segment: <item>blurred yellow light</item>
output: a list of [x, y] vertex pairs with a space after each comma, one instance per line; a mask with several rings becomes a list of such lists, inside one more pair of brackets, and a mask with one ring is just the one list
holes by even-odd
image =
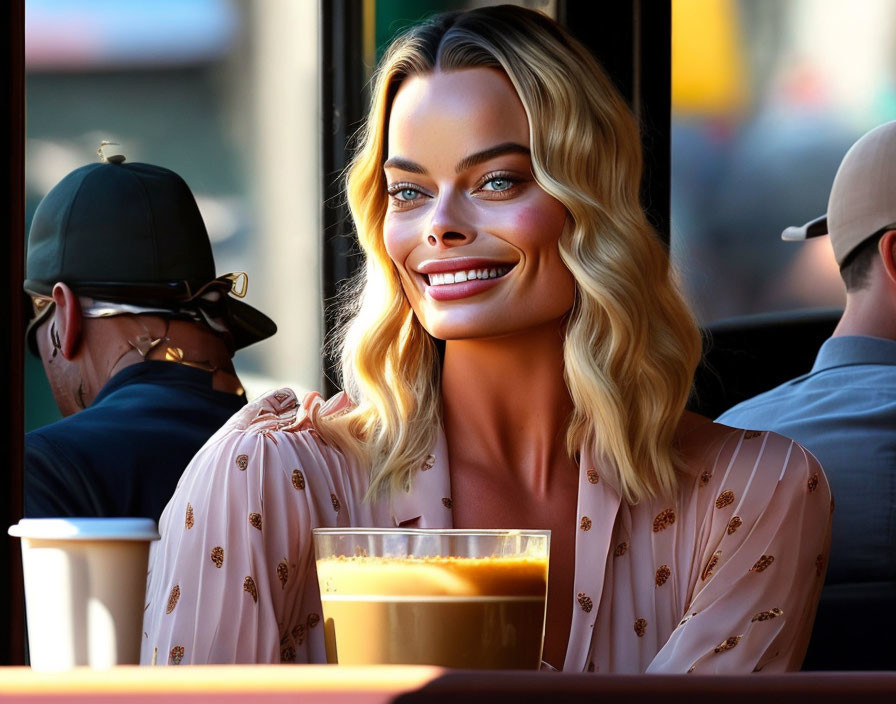
[[749, 92], [741, 44], [741, 32], [734, 0], [672, 0], [672, 108], [679, 113], [716, 114], [738, 112], [747, 102]]

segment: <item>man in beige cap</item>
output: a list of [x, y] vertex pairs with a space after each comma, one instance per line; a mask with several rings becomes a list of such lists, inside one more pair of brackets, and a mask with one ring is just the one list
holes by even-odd
[[846, 289], [846, 308], [831, 338], [822, 345], [811, 371], [730, 409], [717, 422], [737, 427], [776, 431], [805, 445], [820, 461], [828, 477], [836, 500], [829, 567], [806, 667], [822, 669], [891, 669], [896, 661], [896, 643], [891, 636], [896, 628], [896, 123], [882, 124], [861, 137], [847, 152], [834, 179], [826, 214], [800, 227], [788, 227], [781, 236], [789, 241], [828, 234]]

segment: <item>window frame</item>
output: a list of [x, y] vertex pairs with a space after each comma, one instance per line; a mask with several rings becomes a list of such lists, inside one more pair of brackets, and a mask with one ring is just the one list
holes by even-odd
[[[2, 441], [7, 449], [3, 482], [6, 490], [2, 503], [3, 528], [18, 522], [22, 515], [23, 502], [24, 406], [24, 312], [22, 287], [24, 275], [24, 36], [24, 0], [10, 0], [5, 5], [7, 32], [4, 74], [8, 111], [7, 138], [3, 148], [6, 156], [8, 185], [3, 191], [3, 206], [8, 238], [6, 324], [3, 328], [0, 364], [8, 369], [3, 382], [3, 392], [9, 413], [9, 422], [4, 424]], [[0, 575], [0, 635], [0, 663], [15, 665], [24, 664], [24, 601], [19, 540], [5, 534], [0, 561], [3, 571]]]
[[[558, 19], [599, 58], [639, 118], [645, 143], [645, 172], [643, 199], [650, 218], [666, 243], [669, 239], [669, 167], [671, 0], [628, 0], [611, 3], [587, 3], [557, 0]], [[373, 31], [369, 0], [321, 1], [322, 132], [322, 275], [324, 304], [331, 302], [341, 282], [354, 273], [361, 261], [353, 245], [351, 221], [341, 195], [341, 176], [347, 163], [347, 147], [364, 114], [370, 57], [364, 56], [365, 36]], [[4, 69], [9, 121], [5, 146], [9, 187], [4, 190], [3, 200], [8, 233], [7, 320], [3, 335], [1, 364], [7, 368], [4, 390], [11, 421], [4, 426], [7, 455], [3, 483], [7, 491], [2, 507], [6, 527], [17, 522], [23, 514], [24, 402], [24, 314], [22, 287], [24, 276], [24, 157], [25, 119], [24, 0], [10, 0], [6, 5], [8, 35]], [[24, 664], [24, 604], [19, 541], [7, 536], [0, 557], [0, 634], [0, 663], [12, 665]], [[325, 392], [335, 392], [335, 360], [325, 359]], [[329, 334], [335, 322], [328, 305], [324, 330]]]

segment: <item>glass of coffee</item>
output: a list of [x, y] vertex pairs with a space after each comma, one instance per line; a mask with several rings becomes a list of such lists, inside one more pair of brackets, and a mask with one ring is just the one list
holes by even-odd
[[313, 531], [322, 604], [328, 662], [349, 665], [386, 664], [423, 664], [466, 669], [538, 669], [541, 663], [547, 591], [550, 531], [509, 530], [323, 529]]

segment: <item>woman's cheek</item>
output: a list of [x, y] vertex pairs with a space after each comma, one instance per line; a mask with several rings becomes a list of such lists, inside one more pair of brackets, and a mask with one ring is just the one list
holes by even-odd
[[407, 254], [400, 235], [401, 228], [397, 227], [387, 219], [384, 224], [383, 232], [385, 248], [388, 255], [392, 261], [396, 266], [401, 267]]
[[529, 205], [519, 208], [508, 221], [505, 226], [514, 233], [517, 244], [524, 248], [528, 246], [538, 248], [548, 247], [553, 248], [559, 240], [566, 218], [565, 208], [557, 201], [550, 199], [551, 202], [540, 205]]

